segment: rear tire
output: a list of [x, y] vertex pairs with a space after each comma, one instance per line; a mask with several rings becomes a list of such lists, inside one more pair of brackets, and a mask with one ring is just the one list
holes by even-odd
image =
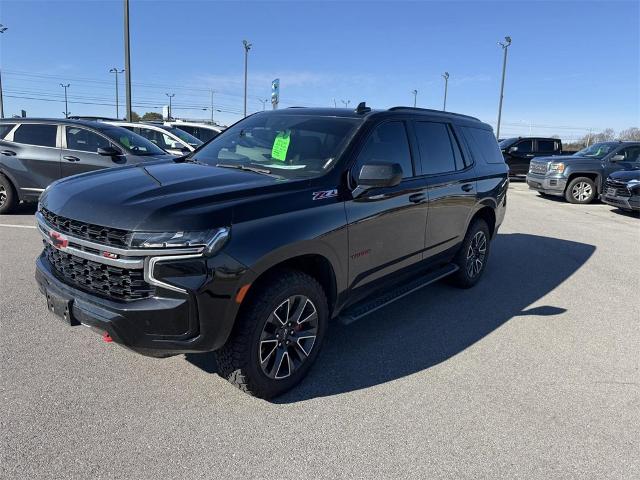
[[219, 374], [241, 390], [251, 395], [267, 399], [286, 392], [302, 380], [316, 359], [323, 341], [328, 323], [328, 306], [324, 290], [315, 279], [304, 273], [292, 270], [281, 270], [272, 276], [245, 299], [248, 303], [241, 313], [231, 336], [225, 345], [215, 353]]
[[458, 271], [450, 277], [452, 283], [461, 288], [469, 288], [475, 285], [481, 278], [486, 266], [490, 251], [490, 233], [487, 223], [482, 219], [476, 219], [470, 225], [460, 248], [454, 259], [453, 263], [459, 267]]
[[591, 178], [585, 177], [577, 177], [570, 181], [565, 190], [565, 198], [569, 203], [576, 204], [587, 204], [592, 203], [596, 196], [596, 187], [595, 183]]
[[16, 192], [11, 182], [5, 176], [0, 174], [0, 214], [6, 214], [12, 212], [16, 207], [19, 202]]

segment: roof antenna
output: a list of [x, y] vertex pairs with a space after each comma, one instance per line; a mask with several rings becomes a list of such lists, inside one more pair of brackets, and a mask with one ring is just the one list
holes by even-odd
[[363, 114], [367, 113], [371, 111], [371, 108], [366, 106], [366, 102], [360, 102], [356, 108], [355, 111], [355, 113], [359, 114]]

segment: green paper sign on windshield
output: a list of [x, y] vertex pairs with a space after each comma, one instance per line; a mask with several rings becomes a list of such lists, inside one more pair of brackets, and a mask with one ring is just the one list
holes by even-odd
[[286, 160], [286, 155], [289, 147], [290, 141], [290, 131], [286, 130], [288, 131], [281, 132], [276, 136], [273, 145], [271, 155], [273, 159], [283, 162]]

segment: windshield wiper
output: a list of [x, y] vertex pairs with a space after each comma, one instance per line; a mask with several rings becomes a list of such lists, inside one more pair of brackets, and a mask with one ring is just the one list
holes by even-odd
[[236, 169], [258, 173], [267, 175], [271, 175], [271, 170], [265, 169], [263, 168], [240, 165], [218, 163], [215, 167]]

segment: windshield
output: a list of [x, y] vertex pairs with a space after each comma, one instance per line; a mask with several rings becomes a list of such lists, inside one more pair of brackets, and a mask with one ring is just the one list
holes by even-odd
[[176, 136], [185, 142], [194, 147], [200, 146], [203, 142], [197, 138], [191, 135], [185, 131], [175, 127], [167, 126], [163, 126], [163, 128]]
[[577, 152], [572, 156], [577, 156], [595, 158], [601, 158], [605, 156], [616, 148], [617, 144], [603, 143], [596, 143]]
[[518, 138], [506, 138], [508, 139], [504, 139], [499, 142], [499, 147], [502, 149], [509, 147], [511, 144], [515, 143], [516, 140], [518, 140]]
[[120, 146], [124, 147], [128, 153], [141, 156], [156, 155], [166, 155], [167, 153], [163, 150], [145, 138], [124, 128], [123, 128], [113, 126], [102, 129], [106, 134], [118, 142]]
[[192, 156], [192, 160], [212, 165], [232, 166], [236, 168], [247, 167], [256, 167], [275, 175], [286, 178], [308, 178], [323, 175], [334, 165], [338, 157], [362, 120], [355, 118], [331, 117], [269, 113], [254, 115], [226, 130]]

